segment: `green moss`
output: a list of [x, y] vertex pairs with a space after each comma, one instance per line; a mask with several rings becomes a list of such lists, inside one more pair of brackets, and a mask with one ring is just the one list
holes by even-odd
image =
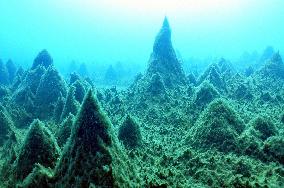
[[58, 145], [61, 147], [63, 147], [67, 140], [70, 136], [73, 123], [74, 117], [74, 115], [70, 114], [69, 115], [69, 116], [62, 122], [56, 135]]
[[37, 107], [38, 107], [38, 117], [45, 119], [52, 117], [58, 97], [60, 97], [60, 95], [65, 96], [67, 92], [64, 80], [61, 77], [56, 69], [52, 66], [50, 66], [46, 72], [42, 77], [38, 86], [35, 98]]
[[76, 81], [76, 82], [72, 84], [75, 88], [75, 98], [79, 103], [83, 103], [82, 102], [86, 93], [85, 87], [84, 87], [83, 83], [79, 80]]
[[203, 82], [198, 88], [196, 92], [196, 94], [194, 98], [194, 103], [197, 107], [202, 109], [212, 101], [220, 96], [218, 91], [217, 91], [213, 85], [207, 82]]
[[64, 108], [65, 100], [65, 98], [61, 95], [60, 95], [57, 100], [53, 114], [53, 118], [55, 123], [60, 123], [61, 121], [61, 115]]
[[95, 99], [91, 91], [89, 91], [84, 100], [81, 108], [76, 118], [69, 141], [65, 148], [62, 156], [55, 172], [56, 186], [67, 187], [88, 187], [91, 185], [97, 187], [116, 187], [124, 186], [128, 187], [132, 185], [129, 179], [128, 168], [125, 161], [124, 156], [118, 146], [113, 136], [112, 126], [109, 120], [105, 115], [100, 106], [96, 98]]
[[233, 109], [229, 105], [228, 103], [221, 99], [217, 99], [210, 103], [206, 110], [202, 113], [197, 121], [191, 130], [192, 134], [190, 143], [200, 148], [216, 148], [222, 151], [232, 151], [236, 149], [237, 145], [237, 137], [241, 134], [245, 127], [244, 123], [242, 121]]
[[138, 124], [130, 115], [127, 115], [122, 124], [119, 130], [118, 138], [120, 139], [127, 148], [133, 149], [141, 145], [142, 139], [142, 138], [139, 125]]
[[77, 89], [73, 86], [72, 85], [69, 89], [66, 100], [64, 105], [63, 110], [61, 114], [61, 117], [60, 118], [62, 122], [69, 114], [70, 113], [74, 115], [76, 115], [78, 111], [80, 105], [78, 101], [76, 101], [75, 96], [75, 89]]
[[262, 116], [258, 116], [252, 121], [251, 126], [257, 131], [258, 131], [259, 136], [262, 140], [266, 140], [269, 137], [273, 136], [277, 134], [277, 131], [275, 125], [271, 122], [269, 117]]
[[148, 67], [144, 78], [149, 81], [152, 77], [153, 75], [158, 73], [161, 77], [162, 78], [166, 88], [175, 88], [179, 86], [183, 86], [186, 85], [186, 77], [183, 71], [180, 63], [177, 58], [176, 54], [172, 45], [171, 38], [171, 30], [167, 18], [165, 17], [162, 28], [160, 30], [155, 39], [155, 41], [153, 47], [153, 52], [149, 61]]
[[9, 76], [9, 83], [11, 84], [15, 78], [17, 69], [15, 65], [11, 59], [9, 59], [6, 64], [7, 71]]
[[16, 162], [15, 174], [16, 178], [21, 180], [25, 178], [29, 173], [31, 173], [35, 163], [39, 163], [44, 166], [49, 167], [55, 167], [56, 161], [60, 154], [60, 150], [55, 140], [49, 130], [45, 127], [43, 123], [38, 120], [34, 120], [34, 121], [31, 125], [28, 133], [23, 144]]
[[20, 84], [19, 88], [30, 87], [31, 90], [33, 94], [36, 94], [37, 89], [41, 80], [42, 76], [45, 74], [46, 70], [43, 66], [37, 66], [36, 68], [28, 71], [25, 77], [23, 82]]
[[148, 93], [149, 91], [153, 96], [162, 95], [166, 93], [166, 91], [164, 83], [160, 75], [158, 74], [154, 74], [151, 79], [149, 83], [148, 89]]
[[53, 171], [49, 168], [47, 168], [38, 163], [36, 164], [35, 164], [32, 172], [25, 178], [23, 182], [17, 185], [17, 187], [22, 188], [33, 188], [37, 187], [48, 188], [52, 188], [53, 186], [49, 183], [49, 179], [52, 178], [53, 174]]
[[38, 67], [38, 66], [42, 66], [46, 68], [46, 69], [51, 65], [53, 64], [53, 60], [51, 56], [50, 55], [47, 50], [43, 49], [45, 50], [43, 50], [40, 52], [39, 53], [36, 58], [35, 58], [31, 69], [34, 69]]
[[284, 123], [284, 111], [280, 116], [280, 121], [283, 125]]
[[8, 138], [12, 131], [11, 127], [13, 126], [13, 123], [5, 108], [1, 104], [0, 107], [0, 148]]
[[284, 141], [283, 137], [279, 136], [273, 136], [269, 138], [265, 141], [263, 148], [264, 153], [273, 161], [277, 161], [283, 165], [284, 163]]

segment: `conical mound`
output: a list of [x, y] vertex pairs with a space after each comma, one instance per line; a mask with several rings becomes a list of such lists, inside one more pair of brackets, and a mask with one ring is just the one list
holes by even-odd
[[244, 130], [245, 126], [243, 122], [232, 108], [230, 108], [228, 103], [220, 99], [217, 99], [210, 103], [208, 107], [206, 108], [197, 121], [191, 131], [193, 133], [191, 139], [192, 144], [200, 148], [205, 148], [209, 149], [212, 148], [216, 148], [222, 151], [231, 151], [237, 148], [237, 138], [240, 133]]
[[30, 127], [30, 129], [26, 137], [16, 162], [15, 174], [18, 179], [23, 179], [30, 173], [31, 173], [35, 163], [39, 163], [44, 166], [53, 168], [60, 154], [59, 148], [54, 138], [51, 134], [49, 130], [45, 127], [43, 123], [38, 120], [34, 120]]
[[57, 100], [60, 95], [65, 96], [66, 96], [67, 91], [66, 86], [64, 81], [61, 77], [56, 69], [52, 66], [50, 66], [46, 72], [42, 77], [38, 86], [36, 94], [36, 103], [39, 108], [38, 114], [39, 116], [40, 117], [44, 119], [49, 118], [53, 115], [54, 109], [55, 103], [56, 105]]
[[78, 111], [80, 105], [78, 101], [75, 98], [75, 89], [77, 89], [73, 86], [72, 85], [69, 89], [67, 97], [64, 105], [63, 108], [60, 118], [60, 121], [63, 121], [69, 114], [70, 113], [74, 115], [76, 115]]
[[15, 65], [11, 59], [9, 59], [6, 64], [6, 66], [9, 76], [9, 80], [10, 84], [12, 83], [16, 75], [16, 73], [17, 69]]
[[220, 96], [219, 92], [216, 90], [214, 86], [207, 81], [205, 81], [199, 86], [194, 98], [194, 103], [197, 107], [202, 109], [212, 101]]
[[[123, 156], [114, 141], [110, 122], [109, 120], [102, 111], [98, 102], [94, 97], [91, 90], [90, 90], [85, 97], [81, 109], [77, 116], [74, 124], [69, 142], [68, 142], [55, 173], [56, 183], [57, 186], [70, 187], [87, 187], [91, 186], [98, 187], [110, 187], [119, 186], [121, 184], [127, 187], [130, 181], [126, 181], [127, 175], [127, 168], [121, 158]], [[125, 174], [122, 177], [121, 174]]]
[[162, 27], [160, 31], [156, 37], [153, 48], [153, 51], [151, 56], [146, 74], [146, 77], [152, 78], [153, 74], [159, 73], [162, 78], [166, 86], [172, 88], [172, 87], [181, 86], [185, 85], [186, 81], [186, 78], [181, 66], [180, 62], [178, 60], [171, 41], [171, 30], [168, 21], [169, 20], [165, 17]]
[[36, 67], [41, 65], [42, 66], [46, 68], [46, 69], [51, 65], [53, 64], [53, 60], [52, 58], [46, 49], [45, 49], [40, 52], [39, 53], [36, 58], [35, 58], [31, 69], [35, 69]]
[[119, 134], [118, 137], [123, 143], [126, 147], [132, 149], [137, 147], [141, 144], [142, 138], [139, 125], [138, 124], [130, 115], [127, 115], [124, 121], [119, 130]]
[[257, 73], [258, 75], [259, 73], [262, 78], [265, 78], [270, 77], [275, 78], [279, 78], [284, 79], [284, 65], [281, 57], [279, 53], [280, 52], [276, 52], [272, 57]]

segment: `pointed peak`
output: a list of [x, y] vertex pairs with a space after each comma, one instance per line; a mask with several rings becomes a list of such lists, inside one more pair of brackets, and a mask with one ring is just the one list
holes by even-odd
[[169, 21], [168, 20], [167, 16], [165, 16], [164, 19], [162, 28], [169, 28], [170, 29]]
[[34, 60], [32, 67], [32, 69], [34, 69], [39, 65], [41, 65], [45, 67], [46, 68], [47, 68], [51, 65], [53, 64], [53, 60], [51, 56], [47, 50], [45, 49], [43, 49], [43, 50], [39, 52], [37, 56]]
[[102, 147], [101, 144], [102, 143], [109, 145], [111, 144], [111, 136], [109, 132], [111, 125], [110, 121], [101, 108], [98, 100], [93, 94], [91, 88], [87, 93], [81, 106], [80, 112], [78, 114], [75, 121], [73, 134], [71, 135], [75, 143], [79, 139], [84, 148], [89, 148], [93, 152], [95, 152]]
[[32, 170], [34, 166], [34, 164], [39, 163], [47, 167], [54, 167], [59, 156], [60, 152], [59, 148], [52, 134], [44, 124], [40, 120], [36, 119], [32, 123], [29, 131], [27, 135], [20, 151], [19, 155], [17, 159], [15, 173], [16, 177], [20, 179], [24, 179]]
[[275, 53], [274, 53], [271, 59], [272, 62], [282, 62], [282, 59], [280, 54], [279, 51]]

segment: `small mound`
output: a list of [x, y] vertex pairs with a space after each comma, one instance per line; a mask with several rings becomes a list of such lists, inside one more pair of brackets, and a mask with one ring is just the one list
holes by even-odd
[[40, 52], [39, 53], [36, 58], [35, 58], [31, 69], [34, 69], [40, 65], [46, 68], [46, 69], [51, 65], [53, 64], [53, 60], [52, 58], [46, 49], [45, 49]]
[[58, 145], [61, 147], [63, 147], [69, 137], [70, 137], [71, 133], [72, 125], [73, 125], [74, 115], [70, 114], [69, 115], [65, 120], [64, 120], [60, 126], [60, 127], [56, 135]]
[[264, 153], [273, 161], [277, 161], [283, 165], [284, 165], [284, 141], [283, 137], [277, 136], [273, 136], [269, 138], [265, 141], [263, 148]]
[[76, 82], [71, 85], [75, 87], [75, 99], [80, 103], [82, 103], [85, 95], [86, 93], [85, 87], [84, 87], [83, 83], [79, 80], [76, 81]]
[[43, 123], [38, 120], [34, 120], [30, 127], [30, 129], [26, 137], [16, 162], [15, 174], [17, 178], [22, 180], [30, 173], [31, 173], [35, 163], [39, 163], [44, 166], [54, 168], [57, 160], [60, 154], [60, 150], [55, 140], [48, 129], [44, 125]]
[[205, 81], [207, 81], [213, 85], [214, 87], [223, 90], [221, 89], [225, 89], [225, 84], [223, 80], [221, 78], [220, 71], [218, 65], [214, 64], [211, 64], [198, 79], [198, 85]]
[[161, 77], [158, 73], [157, 73], [153, 75], [150, 81], [148, 88], [148, 92], [155, 96], [165, 94], [166, 92], [165, 86], [163, 81]]
[[239, 117], [234, 110], [230, 107], [228, 103], [223, 100], [220, 99], [212, 101], [207, 108], [203, 112], [193, 127], [191, 131], [192, 132], [191, 141], [194, 146], [201, 148], [216, 148], [222, 151], [231, 151], [236, 149], [237, 145], [237, 138], [242, 131], [244, 130], [245, 126], [241, 119]]
[[139, 146], [141, 143], [142, 138], [139, 125], [138, 124], [130, 115], [127, 115], [124, 121], [119, 130], [118, 138], [121, 140], [126, 147], [126, 148], [133, 149]]
[[277, 134], [277, 131], [275, 126], [269, 119], [271, 118], [267, 117], [259, 116], [252, 121], [251, 125], [258, 133], [260, 139], [265, 140], [268, 138]]
[[9, 59], [6, 64], [7, 71], [9, 76], [9, 82], [12, 83], [13, 83], [14, 78], [15, 80], [17, 70], [16, 66], [11, 59]]
[[202, 109], [208, 104], [215, 99], [219, 97], [219, 93], [218, 92], [213, 85], [205, 81], [199, 86], [194, 99], [194, 102], [196, 106]]

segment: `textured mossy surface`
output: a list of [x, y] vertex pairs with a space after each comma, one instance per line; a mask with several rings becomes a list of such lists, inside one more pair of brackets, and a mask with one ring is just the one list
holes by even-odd
[[[198, 75], [191, 73], [186, 76], [171, 42], [171, 29], [166, 18], [155, 40], [146, 73], [137, 75], [133, 83], [126, 89], [111, 87], [98, 88], [90, 79], [83, 77], [82, 73], [87, 74], [86, 66], [82, 66], [79, 74], [73, 73], [64, 77], [60, 73], [53, 65], [53, 59], [46, 50], [41, 51], [28, 70], [13, 65], [12, 61], [6, 63], [0, 62], [0, 187], [162, 187], [284, 187], [284, 65], [279, 53], [276, 53], [261, 66], [251, 67], [243, 72], [234, 67], [234, 64], [224, 59], [213, 62]], [[106, 81], [116, 76], [110, 71]]]

